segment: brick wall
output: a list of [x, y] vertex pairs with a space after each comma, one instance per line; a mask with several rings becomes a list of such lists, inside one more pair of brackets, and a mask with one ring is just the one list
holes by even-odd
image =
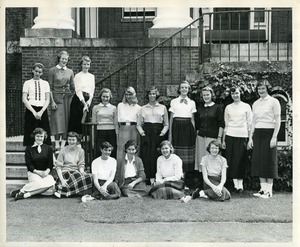
[[[292, 42], [292, 14], [287, 12], [272, 12], [272, 16], [271, 29], [272, 30], [271, 37], [271, 41], [272, 43], [281, 42]], [[272, 8], [272, 10], [274, 10], [278, 9], [282, 10], [284, 8]], [[286, 10], [290, 10], [290, 8], [286, 8]]]
[[[160, 49], [156, 51], [147, 55], [145, 59], [138, 60], [137, 63], [133, 63], [128, 69], [112, 77], [112, 79], [104, 81], [101, 85], [98, 83], [96, 91], [98, 93], [101, 87], [108, 87], [112, 89], [113, 97], [113, 103], [117, 103], [121, 101], [124, 90], [127, 86], [131, 85], [137, 90], [139, 101], [143, 104], [145, 91], [151, 85], [156, 85], [162, 91], [162, 95], [166, 93], [166, 85], [171, 84], [177, 84], [185, 78], [186, 74], [190, 72], [188, 69], [191, 63], [192, 68], [196, 69], [198, 62], [198, 48], [192, 48], [177, 48], [171, 50], [164, 48], [164, 52]], [[70, 47], [66, 48], [58, 47], [22, 47], [22, 79], [21, 83], [31, 78], [31, 73], [32, 65], [36, 62], [40, 62], [44, 64], [45, 68], [42, 78], [47, 80], [48, 76], [48, 70], [57, 64], [57, 54], [62, 50], [67, 50], [70, 55], [70, 60], [68, 67], [72, 69], [75, 74], [81, 71], [79, 64], [80, 60], [83, 55], [89, 55], [92, 61], [90, 72], [95, 75], [96, 83], [98, 82], [130, 61], [146, 51], [149, 48], [137, 47], [126, 48], [114, 47], [110, 48], [98, 47]], [[94, 103], [98, 102], [97, 98]], [[142, 71], [146, 68], [144, 73]]]

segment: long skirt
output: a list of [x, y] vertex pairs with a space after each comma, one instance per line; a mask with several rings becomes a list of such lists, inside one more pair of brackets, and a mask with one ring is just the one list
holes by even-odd
[[79, 134], [82, 134], [82, 126], [81, 122], [83, 114], [83, 105], [76, 94], [74, 94], [70, 106], [70, 116], [68, 128], [68, 132], [70, 131], [74, 131]]
[[160, 155], [160, 154], [157, 149], [162, 141], [166, 139], [166, 137], [164, 136], [159, 136], [163, 128], [163, 124], [157, 123], [144, 123], [143, 128], [145, 132], [145, 136], [141, 136], [140, 156], [143, 161], [145, 172], [147, 178], [155, 178], [156, 170], [157, 172], [157, 159]]
[[278, 178], [278, 174], [277, 153], [277, 147], [270, 148], [270, 142], [273, 135], [274, 129], [255, 129], [253, 136], [253, 146], [252, 157], [251, 176], [257, 176], [263, 178]]
[[[211, 199], [218, 201], [222, 201], [227, 200], [231, 198], [230, 192], [223, 186], [222, 190], [222, 194], [220, 197], [214, 193], [214, 192], [204, 181], [203, 187], [204, 193]], [[210, 181], [212, 183], [217, 186], [218, 185], [220, 184], [221, 180], [221, 176], [208, 176], [208, 178]]]
[[[117, 153], [117, 161], [119, 165], [122, 161], [124, 157], [125, 150], [124, 150], [126, 142], [130, 140], [134, 140], [137, 144], [138, 146], [140, 143], [140, 137], [139, 133], [136, 128], [136, 125], [120, 125], [119, 130], [118, 136]], [[137, 155], [139, 155], [138, 152]]]
[[195, 163], [195, 170], [199, 171], [200, 173], [202, 170], [200, 164], [202, 159], [205, 155], [209, 154], [206, 149], [208, 145], [212, 140], [217, 140], [214, 138], [207, 137], [197, 136], [196, 139], [196, 146]]
[[68, 129], [69, 120], [70, 114], [70, 104], [72, 99], [72, 95], [64, 95], [60, 102], [56, 102], [57, 106], [57, 110], [51, 110], [51, 118], [50, 116], [51, 122], [51, 126], [52, 134], [54, 135], [67, 133]]
[[183, 170], [184, 172], [188, 171], [192, 171], [194, 170], [195, 162], [195, 130], [191, 122], [191, 118], [175, 118], [173, 119], [172, 130], [172, 142], [174, 149], [174, 153], [178, 155], [182, 160], [183, 164]]
[[128, 187], [129, 184], [133, 181], [137, 179], [136, 177], [132, 178], [126, 178], [123, 186], [120, 188], [123, 195], [129, 197], [140, 197], [147, 196], [149, 192], [149, 190], [147, 187], [145, 182], [143, 181], [137, 184], [132, 188]]
[[80, 172], [76, 170], [74, 171], [64, 171], [62, 172], [63, 178], [67, 180], [67, 182], [68, 186], [62, 186], [59, 182], [57, 192], [68, 197], [79, 193], [85, 190], [92, 188], [93, 182], [92, 178], [92, 174], [86, 173], [80, 173]]
[[[30, 111], [26, 108], [24, 120], [24, 134], [23, 145], [25, 146], [29, 146], [33, 145], [34, 141], [34, 140], [31, 136], [32, 133], [35, 128], [39, 127], [44, 129], [47, 133], [47, 137], [44, 143], [51, 146], [52, 145], [51, 140], [51, 133], [50, 128], [48, 115], [48, 111], [46, 109], [44, 112], [40, 120], [37, 120], [33, 115], [31, 111]], [[36, 112], [39, 112], [42, 108], [43, 107], [32, 106], [33, 108]]]
[[[115, 182], [111, 182], [107, 187], [107, 190], [109, 195], [107, 196], [102, 195], [97, 188], [93, 185], [93, 194], [92, 192], [91, 196], [97, 198], [95, 199], [104, 200], [116, 199], [120, 198], [121, 192], [118, 186]], [[99, 185], [102, 186], [106, 181], [107, 180], [102, 180], [98, 179]]]
[[97, 142], [97, 151], [96, 153], [97, 157], [101, 155], [100, 147], [102, 143], [106, 141], [110, 143], [113, 147], [113, 150], [111, 154], [111, 157], [116, 158], [117, 150], [117, 138], [116, 134], [115, 129], [111, 129], [113, 130], [97, 130], [97, 134], [96, 138]]
[[246, 166], [249, 161], [247, 153], [247, 146], [248, 138], [240, 137], [233, 137], [226, 135], [225, 139], [226, 145], [226, 156], [228, 167], [228, 177], [233, 178], [241, 179], [245, 178], [246, 172]]
[[50, 191], [46, 193], [47, 190], [52, 188], [55, 183], [53, 176], [49, 175], [45, 177], [42, 178], [42, 177], [36, 174], [29, 171], [27, 173], [29, 182], [23, 186], [22, 190], [23, 190], [26, 192], [33, 192], [37, 190], [45, 189], [44, 193], [41, 194], [45, 195], [49, 195], [53, 194], [54, 191], [53, 190], [51, 194]]
[[153, 199], [179, 199], [183, 197], [185, 195], [183, 191], [185, 184], [183, 180], [180, 180], [176, 181], [167, 181], [162, 184], [152, 187], [150, 191], [149, 190], [149, 195], [151, 195], [155, 198]]

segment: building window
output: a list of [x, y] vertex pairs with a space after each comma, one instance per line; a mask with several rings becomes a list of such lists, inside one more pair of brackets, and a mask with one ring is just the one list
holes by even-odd
[[254, 12], [254, 21], [255, 23], [260, 22], [265, 22], [265, 11], [264, 13], [265, 8], [254, 8], [255, 11], [262, 11], [260, 12]]
[[290, 117], [289, 117], [291, 109], [291, 104], [289, 96], [283, 91], [281, 89], [275, 88], [271, 93], [270, 95], [278, 100], [281, 106], [281, 124], [279, 132], [277, 138], [279, 147], [289, 146], [291, 143], [291, 133], [292, 135], [291, 125], [290, 121], [291, 121]]
[[145, 19], [148, 20], [153, 20], [156, 16], [156, 8], [151, 8], [133, 7], [125, 7], [127, 8], [123, 8], [123, 15], [122, 17], [123, 21], [141, 21]]

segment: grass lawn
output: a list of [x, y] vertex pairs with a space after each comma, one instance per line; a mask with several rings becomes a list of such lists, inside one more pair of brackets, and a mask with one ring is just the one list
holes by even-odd
[[129, 222], [134, 223], [157, 222], [249, 222], [288, 223], [292, 223], [292, 193], [275, 193], [273, 197], [268, 199], [255, 198], [251, 196], [247, 195], [243, 197], [233, 196], [231, 200], [223, 202], [218, 202], [207, 199], [198, 198], [187, 203], [183, 203], [178, 200], [155, 200], [151, 198], [123, 198], [113, 201], [91, 201], [79, 204], [81, 215], [85, 221], [103, 223], [122, 223]]

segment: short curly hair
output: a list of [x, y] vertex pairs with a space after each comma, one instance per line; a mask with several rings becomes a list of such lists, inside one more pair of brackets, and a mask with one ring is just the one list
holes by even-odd
[[32, 133], [31, 136], [33, 139], [34, 139], [37, 134], [44, 134], [44, 141], [46, 140], [48, 136], [46, 131], [42, 128], [38, 127], [39, 128], [35, 128]]
[[219, 148], [219, 154], [221, 151], [221, 146], [220, 142], [219, 142], [216, 140], [212, 140], [208, 145], [206, 149], [206, 150], [209, 154], [210, 152], [211, 145], [214, 145]]

